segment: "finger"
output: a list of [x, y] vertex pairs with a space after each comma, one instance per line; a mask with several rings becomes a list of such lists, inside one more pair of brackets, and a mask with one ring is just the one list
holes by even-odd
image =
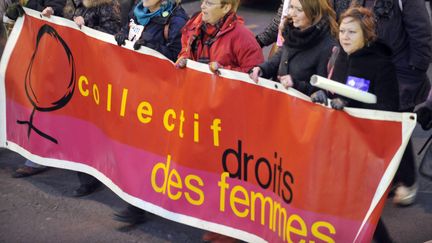
[[186, 61], [185, 63], [186, 60], [182, 58], [183, 59], [179, 59], [176, 64], [176, 68], [184, 68], [186, 65]]
[[256, 74], [252, 76], [252, 80], [256, 83], [260, 82], [259, 81], [259, 79], [258, 74], [257, 76]]
[[216, 75], [220, 75], [221, 74], [219, 70], [220, 69], [214, 69], [210, 68], [210, 71]]
[[256, 70], [252, 73], [254, 81], [258, 81], [259, 76], [259, 72], [260, 71]]
[[342, 110], [343, 108], [342, 104], [338, 101], [335, 101], [332, 105], [333, 108], [337, 110]]
[[286, 79], [282, 79], [282, 83], [285, 88], [288, 89], [289, 87], [289, 83]]

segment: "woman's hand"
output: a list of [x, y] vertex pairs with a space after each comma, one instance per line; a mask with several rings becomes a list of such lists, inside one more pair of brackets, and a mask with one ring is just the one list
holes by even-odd
[[315, 92], [311, 95], [311, 98], [312, 102], [317, 103], [324, 104], [326, 107], [328, 103], [328, 100], [326, 92], [322, 90], [320, 90]]
[[74, 21], [80, 28], [85, 25], [85, 22], [83, 17], [81, 16], [76, 16], [78, 17], [74, 17]]
[[260, 67], [254, 67], [254, 69], [253, 67], [249, 73], [249, 77], [256, 83], [260, 82], [259, 81], [259, 77], [262, 75], [262, 71]]
[[50, 16], [54, 14], [54, 11], [52, 7], [47, 7], [42, 11], [42, 15], [49, 18]]
[[344, 108], [348, 103], [345, 99], [341, 98], [336, 98], [331, 100], [331, 104], [332, 108], [333, 108], [337, 110], [343, 110]]
[[209, 68], [211, 72], [217, 75], [220, 75], [221, 74], [219, 68], [220, 70], [221, 66], [218, 62], [214, 61], [209, 63]]
[[293, 82], [291, 76], [292, 75], [286, 75], [282, 76], [278, 76], [278, 79], [284, 88], [285, 87], [287, 90], [288, 88], [293, 86]]
[[186, 67], [187, 63], [187, 59], [183, 57], [180, 57], [175, 64], [176, 68], [180, 68], [181, 69]]
[[114, 35], [116, 36], [114, 36], [118, 46], [121, 46], [126, 44], [125, 40], [127, 39], [127, 36], [121, 32], [118, 33]]

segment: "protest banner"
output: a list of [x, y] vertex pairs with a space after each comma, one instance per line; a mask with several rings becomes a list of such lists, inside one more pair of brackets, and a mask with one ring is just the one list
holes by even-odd
[[117, 46], [112, 36], [84, 27], [80, 29], [72, 22], [58, 17], [42, 18], [38, 12], [26, 9], [26, 15], [18, 20], [7, 43], [0, 65], [0, 146], [13, 150], [31, 160], [44, 165], [84, 172], [95, 176], [123, 199], [136, 206], [171, 220], [238, 238], [250, 242], [299, 242], [303, 240], [319, 242], [362, 242], [370, 240], [383, 206], [387, 190], [415, 124], [414, 114], [354, 109], [338, 111], [313, 103], [293, 90], [286, 91], [276, 83], [264, 80], [258, 85], [251, 82], [246, 74], [225, 70], [218, 76], [209, 72], [208, 66], [190, 61], [186, 69], [176, 69], [173, 63], [158, 53], [143, 47], [139, 52], [133, 51], [130, 42], [124, 47]]

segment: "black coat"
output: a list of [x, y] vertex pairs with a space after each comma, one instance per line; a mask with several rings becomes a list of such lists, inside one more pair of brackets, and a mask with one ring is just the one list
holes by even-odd
[[[402, 10], [399, 6], [399, 0], [376, 0], [373, 9], [377, 19], [377, 32], [380, 39], [392, 49], [393, 55], [392, 59], [395, 66], [400, 87], [400, 102], [401, 110], [410, 110], [417, 104], [423, 101], [427, 96], [430, 86], [426, 72], [432, 59], [432, 33], [429, 16], [423, 0], [402, 0]], [[352, 0], [332, 0], [338, 16], [349, 7]], [[359, 0], [361, 4], [365, 5], [365, 0]]]
[[273, 18], [272, 20], [265, 29], [264, 31], [256, 35], [256, 39], [260, 46], [263, 47], [268, 46], [276, 42], [278, 34], [279, 27], [283, 10], [283, 4], [284, 6], [283, 0], [277, 11], [277, 13]]
[[283, 76], [289, 74], [294, 82], [294, 88], [307, 95], [310, 95], [318, 89], [314, 87], [309, 83], [311, 75], [316, 74], [322, 76], [327, 77], [327, 64], [332, 51], [332, 47], [337, 44], [331, 34], [329, 25], [325, 19], [303, 31], [301, 31], [289, 25], [283, 33], [285, 39], [283, 47], [265, 63], [259, 65], [263, 73], [263, 77], [268, 78], [273, 78], [277, 75]]
[[346, 84], [348, 76], [353, 76], [359, 78], [363, 78], [370, 81], [368, 92], [377, 95], [377, 104], [368, 104], [344, 98], [349, 102], [347, 106], [351, 107], [391, 111], [398, 111], [399, 107], [399, 88], [395, 70], [391, 57], [391, 49], [382, 43], [377, 41], [349, 55], [341, 48], [335, 63], [333, 76], [330, 78], [341, 83]]
[[85, 26], [107, 33], [112, 34], [116, 34], [120, 29], [120, 8], [119, 4], [117, 0], [71, 0], [75, 2], [76, 8], [73, 17], [82, 16], [85, 22]]
[[50, 7], [53, 8], [54, 12], [54, 15], [59, 16], [63, 16], [63, 8], [64, 8], [66, 4], [66, 0], [29, 0], [26, 5], [26, 7], [42, 12], [46, 7]]

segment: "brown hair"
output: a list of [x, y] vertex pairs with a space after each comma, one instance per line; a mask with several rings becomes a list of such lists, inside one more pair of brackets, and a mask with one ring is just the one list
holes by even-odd
[[344, 12], [340, 17], [339, 21], [339, 25], [341, 23], [343, 19], [350, 17], [355, 21], [359, 23], [363, 33], [364, 39], [365, 37], [365, 42], [368, 43], [375, 41], [377, 37], [375, 30], [375, 17], [372, 11], [366, 8], [358, 6], [352, 6]]
[[221, 3], [222, 5], [231, 4], [232, 8], [231, 9], [232, 12], [236, 12], [238, 8], [240, 1], [241, 0], [221, 0]]
[[[336, 14], [335, 12], [327, 0], [299, 0], [303, 10], [307, 18], [311, 20], [312, 24], [317, 24], [325, 16], [328, 20], [331, 32], [333, 36], [337, 36], [338, 30], [338, 26], [336, 20]], [[288, 22], [292, 22], [292, 20], [289, 16], [285, 21], [284, 25], [285, 27]]]

